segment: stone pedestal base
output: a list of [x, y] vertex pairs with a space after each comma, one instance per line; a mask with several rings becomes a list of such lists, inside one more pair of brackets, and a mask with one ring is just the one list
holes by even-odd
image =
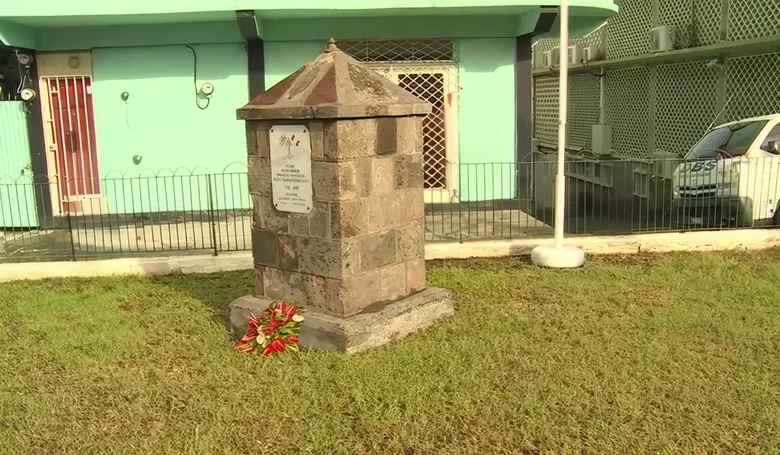
[[[347, 318], [343, 318], [307, 310], [300, 334], [300, 345], [305, 348], [354, 353], [381, 346], [423, 329], [442, 319], [452, 316], [454, 312], [449, 291], [438, 288], [429, 288], [402, 300], [375, 308], [370, 308], [364, 312]], [[241, 336], [245, 332], [248, 316], [253, 313], [259, 313], [270, 304], [271, 300], [248, 296], [234, 301], [230, 307], [230, 321], [235, 336]]]

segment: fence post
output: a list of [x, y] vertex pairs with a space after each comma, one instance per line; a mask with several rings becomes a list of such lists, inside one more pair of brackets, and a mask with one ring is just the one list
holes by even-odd
[[212, 174], [207, 174], [207, 181], [209, 212], [209, 223], [212, 242], [213, 250], [213, 255], [216, 256], [218, 255], [218, 249], [216, 237], [216, 224], [215, 220], [213, 196], [212, 184], [211, 180]]
[[76, 257], [73, 233], [72, 223], [70, 211], [70, 207], [68, 205], [66, 212], [67, 216], [68, 228], [68, 232], [70, 237], [70, 241], [72, 257], [72, 261], [77, 261]]

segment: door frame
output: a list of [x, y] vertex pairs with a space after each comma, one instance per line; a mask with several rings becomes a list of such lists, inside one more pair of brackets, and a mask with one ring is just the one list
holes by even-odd
[[[43, 136], [46, 152], [46, 165], [49, 182], [52, 211], [55, 215], [66, 215], [68, 212], [83, 215], [100, 214], [107, 213], [106, 203], [102, 193], [102, 184], [97, 194], [87, 195], [74, 195], [70, 196], [62, 194], [58, 172], [58, 151], [55, 131], [56, 127], [52, 111], [52, 100], [48, 82], [49, 78], [57, 78], [88, 77], [91, 84], [94, 83], [92, 67], [91, 51], [70, 51], [68, 52], [39, 52], [37, 56], [39, 93], [41, 101], [41, 118], [43, 129]], [[93, 136], [91, 145], [92, 151], [97, 154], [96, 143], [97, 139]], [[93, 176], [99, 179], [99, 173], [94, 171]], [[94, 99], [92, 108], [94, 114]]]
[[444, 84], [445, 146], [445, 174], [446, 184], [445, 188], [424, 190], [425, 203], [445, 204], [458, 202], [460, 197], [459, 190], [459, 108], [458, 103], [460, 88], [458, 81], [458, 66], [456, 62], [449, 61], [435, 62], [412, 62], [402, 61], [398, 62], [366, 62], [365, 65], [398, 85], [399, 75], [421, 73], [443, 74]]

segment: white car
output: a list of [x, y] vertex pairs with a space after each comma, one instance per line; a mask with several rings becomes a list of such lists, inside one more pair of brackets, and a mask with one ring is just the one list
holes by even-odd
[[674, 171], [672, 184], [673, 210], [684, 225], [712, 228], [763, 225], [780, 225], [780, 145], [780, 113], [728, 123], [711, 129], [690, 151]]

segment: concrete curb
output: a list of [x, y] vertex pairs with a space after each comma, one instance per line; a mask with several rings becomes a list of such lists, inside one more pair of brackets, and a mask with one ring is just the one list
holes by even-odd
[[[222, 254], [218, 256], [206, 255], [190, 255], [184, 256], [127, 258], [74, 262], [0, 263], [0, 282], [65, 277], [93, 277], [123, 275], [145, 275], [198, 274], [252, 269], [253, 265], [251, 251]], [[566, 244], [580, 247], [588, 254], [633, 254], [641, 252], [663, 252], [737, 250], [755, 250], [780, 246], [780, 230], [758, 229], [704, 232], [643, 234], [619, 236], [568, 237]], [[426, 260], [481, 258], [530, 255], [533, 248], [540, 245], [553, 246], [553, 239], [522, 239], [518, 240], [490, 240], [459, 243], [428, 243], [425, 249]]]
[[[748, 230], [710, 231], [679, 233], [675, 232], [651, 234], [642, 234], [615, 236], [595, 236], [566, 238], [565, 244], [581, 248], [588, 254], [634, 254], [642, 252], [651, 252], [656, 253], [693, 251], [697, 252], [727, 250], [756, 250], [780, 246], [780, 230], [762, 229]], [[477, 241], [461, 243], [430, 243], [426, 245], [426, 260], [482, 258], [530, 255], [535, 246], [554, 246], [554, 239], [530, 239], [487, 241]]]
[[252, 254], [248, 252], [225, 253], [218, 256], [206, 255], [196, 255], [164, 257], [147, 257], [68, 262], [43, 262], [0, 264], [0, 282], [65, 277], [94, 277], [124, 275], [158, 275], [212, 273], [226, 271], [245, 270], [253, 268]]

